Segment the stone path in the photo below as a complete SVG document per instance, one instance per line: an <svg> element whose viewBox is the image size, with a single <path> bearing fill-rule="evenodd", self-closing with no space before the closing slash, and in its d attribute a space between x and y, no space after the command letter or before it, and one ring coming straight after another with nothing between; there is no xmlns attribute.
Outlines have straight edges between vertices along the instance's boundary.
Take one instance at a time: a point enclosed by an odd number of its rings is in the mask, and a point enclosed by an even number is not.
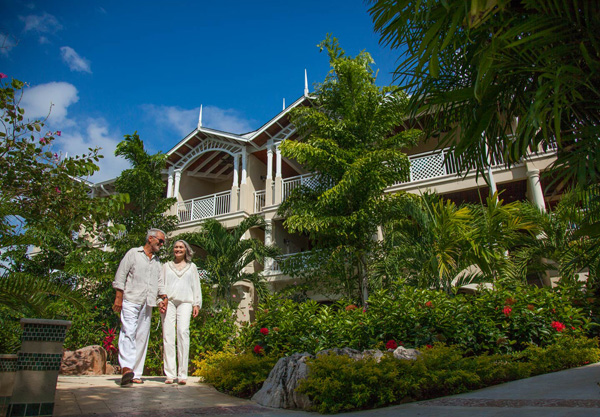
<svg viewBox="0 0 600 417"><path fill-rule="evenodd" d="M164 385L164 378L156 377L146 378L144 384L125 387L119 387L119 376L66 377L61 375L58 382L54 416L137 417L151 417L235 415L239 417L264 416L313 416L318 414L305 412L265 408L251 401L232 397L218 392L210 386L198 383L196 378L190 378L186 386ZM347 413L348 417L360 416L445 417L596 417L600 417L600 363L583 367L539 376L495 386L465 394L377 409Z"/></svg>

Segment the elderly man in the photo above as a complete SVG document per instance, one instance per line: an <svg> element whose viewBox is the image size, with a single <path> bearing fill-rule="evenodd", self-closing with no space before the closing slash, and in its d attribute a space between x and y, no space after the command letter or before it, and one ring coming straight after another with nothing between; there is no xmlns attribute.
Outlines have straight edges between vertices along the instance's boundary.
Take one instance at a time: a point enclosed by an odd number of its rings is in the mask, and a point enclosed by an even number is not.
<svg viewBox="0 0 600 417"><path fill-rule="evenodd" d="M121 385L125 386L134 383L143 383L142 377L150 331L152 308L157 305L157 297L163 300L158 303L162 313L166 311L168 301L161 271L162 267L157 254L165 242L165 233L158 229L150 229L147 234L145 246L130 249L121 261L112 285L116 290L116 295L112 310L121 314L121 328L119 336L119 360L122 370Z"/></svg>

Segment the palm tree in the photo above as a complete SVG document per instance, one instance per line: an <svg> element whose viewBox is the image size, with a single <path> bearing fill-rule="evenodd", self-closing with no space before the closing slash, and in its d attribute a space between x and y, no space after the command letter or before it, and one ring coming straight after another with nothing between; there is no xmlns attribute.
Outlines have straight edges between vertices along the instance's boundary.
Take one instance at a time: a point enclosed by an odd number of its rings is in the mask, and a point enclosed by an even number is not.
<svg viewBox="0 0 600 417"><path fill-rule="evenodd" d="M436 288L450 292L455 276L468 265L466 253L469 249L468 234L472 215L468 207L459 208L449 200L444 200L433 194L426 194L419 198L405 199L397 208L398 217L384 227L384 256L374 267L374 277L403 277L407 284L425 288Z"/></svg>
<svg viewBox="0 0 600 417"><path fill-rule="evenodd" d="M279 251L273 246L267 246L260 240L253 238L244 238L249 230L256 227L266 227L265 220L257 216L250 216L230 231L215 219L208 219L203 223L201 231L182 234L177 237L186 240L189 244L199 247L204 254L196 259L199 268L205 270L208 283L215 287L218 300L232 306L234 302L231 296L231 290L236 281L247 280L253 283L258 292L264 289L264 283L259 272L246 272L245 268L253 262L263 263L265 257L275 257Z"/></svg>

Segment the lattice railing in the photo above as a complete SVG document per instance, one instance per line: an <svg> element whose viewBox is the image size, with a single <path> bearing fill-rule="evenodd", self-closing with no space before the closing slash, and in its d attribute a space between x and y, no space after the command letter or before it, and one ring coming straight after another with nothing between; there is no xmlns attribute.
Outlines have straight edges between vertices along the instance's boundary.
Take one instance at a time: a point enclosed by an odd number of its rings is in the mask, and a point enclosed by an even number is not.
<svg viewBox="0 0 600 417"><path fill-rule="evenodd" d="M264 190L254 191L254 213L258 213L261 212L266 203L266 191Z"/></svg>
<svg viewBox="0 0 600 417"><path fill-rule="evenodd" d="M412 182L451 175L456 175L460 173L460 167L464 165L462 158L455 155L453 150L446 148L447 149L438 150L409 156L410 167L409 178L408 182ZM491 158L491 167L504 166L505 162L501 154ZM401 181L396 184L401 184Z"/></svg>
<svg viewBox="0 0 600 417"><path fill-rule="evenodd" d="M311 173L283 179L282 184L282 191L283 193L282 200L284 200L289 196L293 189L301 185L310 187L314 187L318 185L317 180L315 174Z"/></svg>
<svg viewBox="0 0 600 417"><path fill-rule="evenodd" d="M177 213L180 223L195 221L213 217L230 212L231 200L231 191L226 191L224 192L218 193L177 203Z"/></svg>

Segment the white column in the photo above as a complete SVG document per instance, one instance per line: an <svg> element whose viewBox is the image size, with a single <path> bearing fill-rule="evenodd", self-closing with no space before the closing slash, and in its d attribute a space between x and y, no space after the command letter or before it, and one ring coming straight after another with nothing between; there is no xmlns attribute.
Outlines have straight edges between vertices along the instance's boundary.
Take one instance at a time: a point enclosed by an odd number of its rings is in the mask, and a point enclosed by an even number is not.
<svg viewBox="0 0 600 417"><path fill-rule="evenodd" d="M238 174L239 168L239 153L233 156L234 165L233 174L233 180L231 189L230 202L230 212L237 212L239 207L238 202L239 202L238 198L238 194L239 172Z"/></svg>
<svg viewBox="0 0 600 417"><path fill-rule="evenodd" d="M241 184L246 184L247 182L247 153L246 149L243 149L241 156L242 160L241 180Z"/></svg>
<svg viewBox="0 0 600 417"><path fill-rule="evenodd" d="M490 188L490 195L492 195L497 192L497 188L494 177L492 171L492 162L491 157L487 143L487 140L485 134L484 134L482 138L484 140L485 144L485 149L487 158L488 166L487 172L488 180Z"/></svg>
<svg viewBox="0 0 600 417"><path fill-rule="evenodd" d="M528 180L529 189L531 194L532 201L541 211L546 212L546 207L541 184L540 179L539 169L530 169L526 173Z"/></svg>
<svg viewBox="0 0 600 417"><path fill-rule="evenodd" d="M282 160L281 151L279 147L280 142L279 144L276 145L276 178L282 176Z"/></svg>
<svg viewBox="0 0 600 417"><path fill-rule="evenodd" d="M174 170L171 166L168 171L167 191L167 198L171 198L173 194Z"/></svg>
<svg viewBox="0 0 600 417"><path fill-rule="evenodd" d="M236 186L237 187L239 183L239 172L238 174L239 168L239 155L235 154L233 158L234 164L233 177L233 181L232 186Z"/></svg>
<svg viewBox="0 0 600 417"><path fill-rule="evenodd" d="M274 204L280 204L282 201L282 166L281 151L279 147L280 142L276 146L276 172L275 179L274 200Z"/></svg>
<svg viewBox="0 0 600 417"><path fill-rule="evenodd" d="M273 145L272 141L269 141L267 147L267 172L265 182L265 206L270 206L274 203L273 192L273 183L272 185L273 177Z"/></svg>
<svg viewBox="0 0 600 417"><path fill-rule="evenodd" d="M174 172L175 176L174 182L173 197L174 197L179 200L179 191L181 175L181 170L177 170Z"/></svg>

